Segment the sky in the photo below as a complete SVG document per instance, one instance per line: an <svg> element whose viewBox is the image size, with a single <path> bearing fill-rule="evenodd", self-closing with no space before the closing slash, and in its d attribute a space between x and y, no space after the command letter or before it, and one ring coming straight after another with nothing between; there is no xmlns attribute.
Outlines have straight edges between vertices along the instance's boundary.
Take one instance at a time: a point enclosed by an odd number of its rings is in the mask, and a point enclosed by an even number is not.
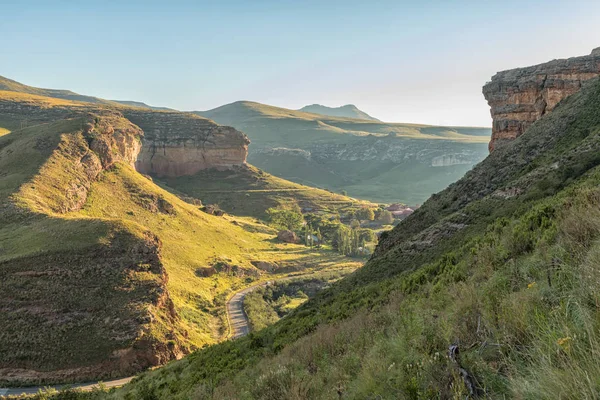
<svg viewBox="0 0 600 400"><path fill-rule="evenodd" d="M384 121L469 126L492 126L488 108L480 89L497 71L541 63L552 59L583 55L600 46L600 0L478 0L362 1L314 0L128 1L56 1L0 0L0 25L1 75L32 86L72 90L78 93L110 99L142 101L152 105L185 110L206 110L239 100L249 100L292 109L315 103L333 106L351 104Z"/></svg>

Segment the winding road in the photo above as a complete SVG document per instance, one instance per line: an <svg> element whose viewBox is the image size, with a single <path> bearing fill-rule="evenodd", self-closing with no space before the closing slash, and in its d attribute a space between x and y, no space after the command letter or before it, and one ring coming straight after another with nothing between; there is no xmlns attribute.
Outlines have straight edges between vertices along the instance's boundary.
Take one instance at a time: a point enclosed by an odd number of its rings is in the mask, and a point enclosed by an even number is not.
<svg viewBox="0 0 600 400"><path fill-rule="evenodd" d="M261 287L265 286L270 282L262 282L264 283L257 284L236 292L228 301L226 305L227 309L227 316L229 321L230 331L227 338L235 339L247 335L250 331L249 321L243 307L243 300L247 294Z"/></svg>

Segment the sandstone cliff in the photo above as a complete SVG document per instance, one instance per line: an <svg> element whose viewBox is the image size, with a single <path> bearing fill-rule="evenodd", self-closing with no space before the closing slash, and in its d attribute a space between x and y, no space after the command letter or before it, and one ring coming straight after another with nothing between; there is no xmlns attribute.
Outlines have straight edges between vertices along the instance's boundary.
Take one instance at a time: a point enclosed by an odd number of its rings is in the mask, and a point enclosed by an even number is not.
<svg viewBox="0 0 600 400"><path fill-rule="evenodd" d="M493 151L502 141L514 139L520 135L534 122L555 108L558 103L566 97L580 90L583 82L600 75L600 47L587 56L555 60L542 64L534 66L509 70L497 73L483 88L483 93L491 108L491 113L493 120L492 135L488 150Z"/></svg>
<svg viewBox="0 0 600 400"><path fill-rule="evenodd" d="M136 168L140 173L171 177L194 174L201 170L213 168L220 169L227 169L245 164L248 150L249 140L246 135L233 128L219 125L210 120L191 114L176 112L152 112L135 109L122 109L124 116L144 130L144 136L142 148L136 163Z"/></svg>

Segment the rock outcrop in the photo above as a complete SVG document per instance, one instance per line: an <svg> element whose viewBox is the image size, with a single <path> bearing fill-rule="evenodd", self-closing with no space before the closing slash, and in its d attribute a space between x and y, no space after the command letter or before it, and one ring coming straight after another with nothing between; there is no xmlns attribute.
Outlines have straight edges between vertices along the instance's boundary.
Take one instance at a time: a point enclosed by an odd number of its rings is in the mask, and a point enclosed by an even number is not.
<svg viewBox="0 0 600 400"><path fill-rule="evenodd" d="M600 48L596 48L590 55L566 59L561 59L534 66L509 70L497 73L483 88L483 93L491 108L491 113L493 120L492 135L488 150L492 151L504 141L514 139L520 135L533 123L547 113L553 110L560 101L578 91L587 80L600 76Z"/></svg>
<svg viewBox="0 0 600 400"><path fill-rule="evenodd" d="M122 111L126 118L140 127L144 132L143 145L136 163L136 169L141 173L159 176L173 177L194 174L201 170L214 168L219 169L227 169L245 164L250 141L245 134L231 127L217 125L213 121L191 114L176 112L154 112L135 109L124 109Z"/></svg>

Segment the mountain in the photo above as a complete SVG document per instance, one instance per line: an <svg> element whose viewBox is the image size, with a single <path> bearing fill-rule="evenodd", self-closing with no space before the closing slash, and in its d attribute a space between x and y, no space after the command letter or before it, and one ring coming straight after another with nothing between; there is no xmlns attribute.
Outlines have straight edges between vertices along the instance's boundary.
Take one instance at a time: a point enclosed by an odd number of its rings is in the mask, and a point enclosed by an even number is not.
<svg viewBox="0 0 600 400"><path fill-rule="evenodd" d="M358 109L355 105L350 104L338 107L329 107L317 104L313 104L301 108L298 111L329 116L347 118L366 120L375 121L379 121L379 120Z"/></svg>
<svg viewBox="0 0 600 400"><path fill-rule="evenodd" d="M352 196L380 202L402 202L412 204L422 203L430 194L440 190L460 177L488 154L487 145L491 131L487 128L449 127L379 122L326 116L281 108L252 102L241 101L219 107L208 111L195 113L220 123L235 127L248 135L252 142L248 158L250 163L276 176L302 184L321 187L338 192L345 191Z"/></svg>
<svg viewBox="0 0 600 400"><path fill-rule="evenodd" d="M560 99L552 110L538 115L520 134L507 138L460 180L428 199L422 207L381 238L375 254L364 267L307 302L277 323L242 339L205 348L185 360L145 374L109 397L113 399L142 397L151 398L301 398L306 399L349 398L594 398L598 388L589 378L600 373L598 340L600 332L597 296L600 286L597 267L600 247L600 112L600 71L581 80L578 91L559 84L551 93ZM517 96L503 95L524 88L499 78L494 89L486 88L487 97L504 101L492 105L508 111L524 106ZM495 114L495 126L504 127L505 114ZM514 72L525 78L533 70L521 69ZM592 59L598 66L599 55Z"/></svg>
<svg viewBox="0 0 600 400"><path fill-rule="evenodd" d="M228 199L246 199L244 213L263 216L266 207L297 204L317 210L352 210L369 203L276 179L245 163L249 141L243 133L193 114L131 107L104 101L84 102L64 99L68 92L33 88L10 81L11 91L0 91L0 220L0 372L0 382L22 384L78 381L124 376L177 359L198 348L227 338L226 301L232 291L256 281L292 271L310 271L334 264L360 265L327 249L315 251L305 246L275 241L278 231L256 219L230 215L216 216L201 211L206 198L229 207ZM224 185L210 180L212 174L229 174ZM279 266L268 271L257 268L262 262ZM199 183L190 177L197 176L209 177ZM203 190L210 183L210 194ZM58 96L49 97L29 92Z"/></svg>

